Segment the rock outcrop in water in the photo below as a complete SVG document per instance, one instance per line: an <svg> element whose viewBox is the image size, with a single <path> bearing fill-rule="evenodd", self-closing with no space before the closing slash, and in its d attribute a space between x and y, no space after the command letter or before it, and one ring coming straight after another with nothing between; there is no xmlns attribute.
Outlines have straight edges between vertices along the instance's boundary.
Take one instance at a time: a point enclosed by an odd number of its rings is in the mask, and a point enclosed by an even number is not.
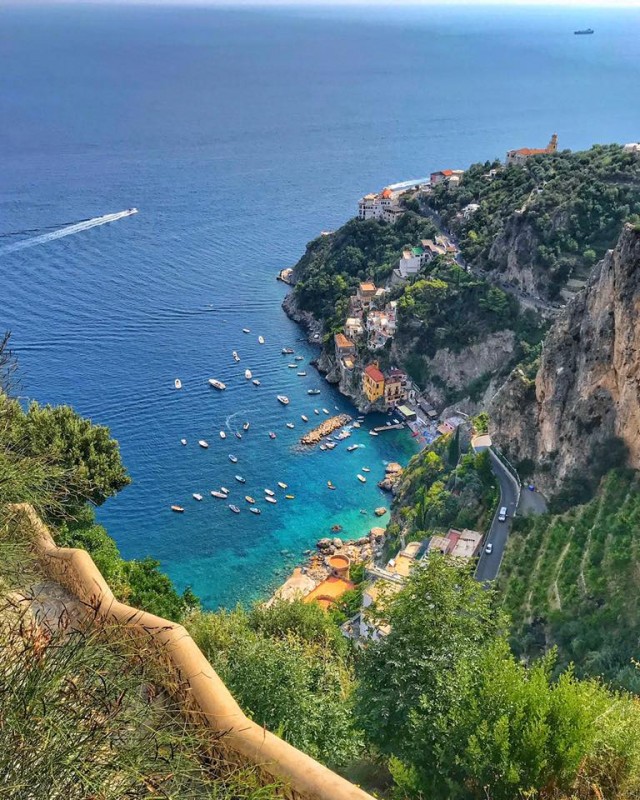
<svg viewBox="0 0 640 800"><path fill-rule="evenodd" d="M494 398L491 411L495 439L517 462L528 458L535 467L535 478L542 489L553 494L569 479L578 479L604 471L612 466L608 461L621 453L620 442L627 446L630 465L640 469L640 227L627 224L616 246L595 269L585 289L573 299L551 329L545 342L535 382L527 381L522 374L514 373Z"/></svg>

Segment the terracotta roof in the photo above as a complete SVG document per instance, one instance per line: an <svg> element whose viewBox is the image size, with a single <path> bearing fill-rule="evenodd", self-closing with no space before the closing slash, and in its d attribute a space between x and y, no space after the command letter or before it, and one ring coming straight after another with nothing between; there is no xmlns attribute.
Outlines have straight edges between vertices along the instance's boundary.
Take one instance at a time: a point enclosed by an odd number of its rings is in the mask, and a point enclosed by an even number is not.
<svg viewBox="0 0 640 800"><path fill-rule="evenodd" d="M340 333L335 333L335 344L340 348L345 348L354 347L353 343L344 334Z"/></svg>
<svg viewBox="0 0 640 800"><path fill-rule="evenodd" d="M375 365L371 364L366 367L364 371L367 376L371 379L376 382L384 382L384 377L381 371L375 366Z"/></svg>
<svg viewBox="0 0 640 800"><path fill-rule="evenodd" d="M320 583L308 594L303 599L304 604L316 601L325 610L340 597L346 592L354 588L354 584L350 581L334 576L330 576Z"/></svg>
<svg viewBox="0 0 640 800"><path fill-rule="evenodd" d="M374 283L372 282L364 282L360 283L360 290L366 292L375 291L376 287Z"/></svg>
<svg viewBox="0 0 640 800"><path fill-rule="evenodd" d="M548 149L528 148L522 148L510 151L510 155L513 154L518 154L522 155L529 156L548 153Z"/></svg>
<svg viewBox="0 0 640 800"><path fill-rule="evenodd" d="M390 189L386 188L381 192L381 197L386 199L391 198L393 193Z"/></svg>

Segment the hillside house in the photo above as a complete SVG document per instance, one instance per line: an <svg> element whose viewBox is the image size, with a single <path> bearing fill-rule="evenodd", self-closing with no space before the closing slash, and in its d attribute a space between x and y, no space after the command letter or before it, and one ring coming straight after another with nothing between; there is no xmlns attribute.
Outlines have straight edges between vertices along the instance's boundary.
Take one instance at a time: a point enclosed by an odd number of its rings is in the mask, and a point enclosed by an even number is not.
<svg viewBox="0 0 640 800"><path fill-rule="evenodd" d="M425 254L422 247L413 247L404 249L398 264L397 273L400 278L405 279L410 276L417 274L425 262Z"/></svg>
<svg viewBox="0 0 640 800"><path fill-rule="evenodd" d="M365 332L361 317L347 317L345 324L345 336L352 338L357 338Z"/></svg>
<svg viewBox="0 0 640 800"><path fill-rule="evenodd" d="M523 166L529 158L540 155L547 155L557 152L558 146L558 136L554 132L547 147L543 149L529 148L522 148L515 150L508 151L505 162L507 166Z"/></svg>
<svg viewBox="0 0 640 800"><path fill-rule="evenodd" d="M394 204L383 209L381 217L382 220L391 224L395 224L406 211L406 209L399 205Z"/></svg>
<svg viewBox="0 0 640 800"><path fill-rule="evenodd" d="M379 349L385 345L388 339L392 338L396 334L397 316L397 301L392 301L386 306L384 310L373 310L368 313L366 322L366 326L368 333L368 345L372 350Z"/></svg>
<svg viewBox="0 0 640 800"><path fill-rule="evenodd" d="M430 182L431 188L444 183L451 185L457 185L464 174L464 170L456 170L446 169L431 173Z"/></svg>
<svg viewBox="0 0 640 800"><path fill-rule="evenodd" d="M363 373L363 391L370 403L374 403L384 395L384 376L376 364L370 364L365 369Z"/></svg>
<svg viewBox="0 0 640 800"><path fill-rule="evenodd" d="M394 408L404 402L407 396L407 387L408 379L406 374L403 371L393 368L387 372L385 377L384 396L386 409Z"/></svg>
<svg viewBox="0 0 640 800"><path fill-rule="evenodd" d="M451 528L445 536L436 535L431 538L427 550L427 555L435 551L457 558L463 561L469 561L479 553L482 544L483 534L467 529L460 531Z"/></svg>
<svg viewBox="0 0 640 800"><path fill-rule="evenodd" d="M377 289L373 281L361 282L358 288L356 297L363 309L368 309L375 297Z"/></svg>
<svg viewBox="0 0 640 800"><path fill-rule="evenodd" d="M371 193L366 195L359 200L358 207L358 218L362 220L377 219L383 219L383 216L387 210L396 205L394 193L388 188L386 188L378 193Z"/></svg>

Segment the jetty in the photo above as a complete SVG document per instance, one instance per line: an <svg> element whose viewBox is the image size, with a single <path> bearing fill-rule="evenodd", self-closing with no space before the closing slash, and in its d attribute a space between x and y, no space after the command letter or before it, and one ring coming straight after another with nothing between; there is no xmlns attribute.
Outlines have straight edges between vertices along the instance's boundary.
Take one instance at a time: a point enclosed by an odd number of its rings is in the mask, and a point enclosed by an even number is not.
<svg viewBox="0 0 640 800"><path fill-rule="evenodd" d="M402 429L406 426L404 422L381 426L373 428L376 433L380 433L391 430L398 429Z"/></svg>
<svg viewBox="0 0 640 800"><path fill-rule="evenodd" d="M319 443L323 437L327 436L336 430L346 425L352 421L352 417L346 414L340 414L325 420L318 426L301 437L300 443L304 445L313 445Z"/></svg>

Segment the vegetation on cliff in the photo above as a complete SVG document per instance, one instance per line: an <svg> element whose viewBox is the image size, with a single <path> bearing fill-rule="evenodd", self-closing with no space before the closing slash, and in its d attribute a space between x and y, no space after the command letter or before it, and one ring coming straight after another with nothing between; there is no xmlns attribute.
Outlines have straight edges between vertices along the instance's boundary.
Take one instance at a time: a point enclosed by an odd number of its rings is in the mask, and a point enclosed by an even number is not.
<svg viewBox="0 0 640 800"><path fill-rule="evenodd" d="M538 279L538 289L554 298L572 275L581 277L615 244L625 221L640 221L640 160L617 145L597 145L587 151L572 153L566 152L529 159L523 166L504 168L498 163L474 164L466 171L459 188L450 188L445 184L436 187L428 199L428 206L439 213L445 225L457 233L462 254L472 267L489 270L503 270L516 247L519 268L532 268ZM479 209L466 219L456 216L470 203L479 203ZM518 249L516 238L523 232L526 245ZM487 177L491 168L498 169L494 177Z"/></svg>
<svg viewBox="0 0 640 800"><path fill-rule="evenodd" d="M640 628L637 599L639 588L638 538L640 531L640 484L637 475L616 470L605 477L595 499L562 515L516 518L501 571L500 586L504 594L504 606L513 619L512 643L517 654L527 658L536 657L556 646L560 668L574 662L578 676L601 676L615 685L640 693L640 675L633 660L637 659Z"/></svg>

